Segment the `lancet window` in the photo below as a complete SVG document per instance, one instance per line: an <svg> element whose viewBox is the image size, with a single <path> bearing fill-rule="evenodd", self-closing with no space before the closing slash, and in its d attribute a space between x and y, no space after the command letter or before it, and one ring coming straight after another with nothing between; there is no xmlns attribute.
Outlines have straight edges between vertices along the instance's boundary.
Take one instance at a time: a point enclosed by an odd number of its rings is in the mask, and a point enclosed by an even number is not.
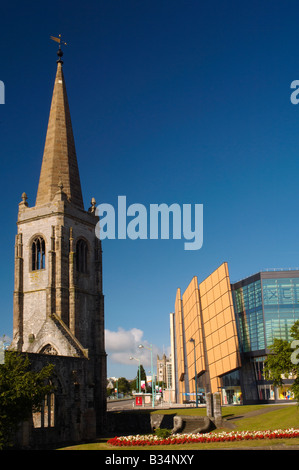
<svg viewBox="0 0 299 470"><path fill-rule="evenodd" d="M76 267L77 271L83 273L87 273L87 265L88 247L86 241L82 239L81 239L77 242L76 249Z"/></svg>
<svg viewBox="0 0 299 470"><path fill-rule="evenodd" d="M45 269L45 242L44 240L40 235L33 240L32 245L32 270L36 270Z"/></svg>

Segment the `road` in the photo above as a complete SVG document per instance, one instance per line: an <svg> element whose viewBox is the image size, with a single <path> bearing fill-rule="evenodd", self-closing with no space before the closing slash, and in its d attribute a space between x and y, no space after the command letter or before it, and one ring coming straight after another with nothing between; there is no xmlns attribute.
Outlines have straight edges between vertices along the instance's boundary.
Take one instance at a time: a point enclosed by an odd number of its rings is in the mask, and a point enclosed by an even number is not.
<svg viewBox="0 0 299 470"><path fill-rule="evenodd" d="M143 406L133 406L135 399L130 399L116 400L110 399L112 400L107 400L107 410L109 411L124 410L134 410L138 409L142 410L147 409L152 409L152 405L150 404ZM190 405L174 404L175 403L170 404L167 402L163 403L156 403L155 410L161 409L178 408L186 408L195 407L195 404ZM205 407L205 405L200 404L199 407Z"/></svg>
<svg viewBox="0 0 299 470"><path fill-rule="evenodd" d="M107 400L107 409L108 411L125 410L135 409L133 407L134 399L126 399L124 400Z"/></svg>

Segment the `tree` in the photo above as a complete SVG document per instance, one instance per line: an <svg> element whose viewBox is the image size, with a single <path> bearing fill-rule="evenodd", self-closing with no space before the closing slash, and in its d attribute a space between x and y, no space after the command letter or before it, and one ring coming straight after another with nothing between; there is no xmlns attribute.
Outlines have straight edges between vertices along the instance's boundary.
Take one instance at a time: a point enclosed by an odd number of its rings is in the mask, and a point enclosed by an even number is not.
<svg viewBox="0 0 299 470"><path fill-rule="evenodd" d="M147 391L147 387L146 374L145 370L142 364L140 366L140 373L141 383L144 382L144 386L143 390L141 386L141 391Z"/></svg>
<svg viewBox="0 0 299 470"><path fill-rule="evenodd" d="M272 345L269 348L271 352L268 356L265 362L264 375L266 380L271 380L275 386L281 386L283 383L282 375L294 377L294 382L290 388L294 394L294 398L299 402L299 360L296 359L296 349L293 348L299 345L299 321L296 321L290 329L290 334L292 338L291 342L284 340L275 338Z"/></svg>
<svg viewBox="0 0 299 470"><path fill-rule="evenodd" d="M139 390L139 367L138 367L136 375L136 379L133 379L130 383L131 392L133 390L134 390L138 392ZM144 381L146 386L146 373L142 364L140 364L140 378L141 382ZM141 392L143 391L141 388L141 384L140 387Z"/></svg>
<svg viewBox="0 0 299 470"><path fill-rule="evenodd" d="M49 364L37 372L31 370L29 358L16 352L9 351L5 355L5 363L0 365L0 450L10 445L13 435L17 430L20 423L30 418L32 412L39 410L42 401L47 394L53 391L53 386L49 381L53 373L53 365Z"/></svg>
<svg viewBox="0 0 299 470"><path fill-rule="evenodd" d="M118 392L121 393L126 394L130 392L130 386L129 382L126 378L122 377L121 376L118 380Z"/></svg>

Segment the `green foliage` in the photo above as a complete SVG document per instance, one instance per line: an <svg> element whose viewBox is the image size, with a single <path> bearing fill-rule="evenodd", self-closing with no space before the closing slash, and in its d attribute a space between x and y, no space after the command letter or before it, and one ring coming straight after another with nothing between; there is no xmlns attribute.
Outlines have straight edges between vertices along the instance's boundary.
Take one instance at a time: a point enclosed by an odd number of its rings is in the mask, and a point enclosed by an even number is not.
<svg viewBox="0 0 299 470"><path fill-rule="evenodd" d="M145 381L146 383L146 373L144 368L142 364L141 363L140 367L141 381Z"/></svg>
<svg viewBox="0 0 299 470"><path fill-rule="evenodd" d="M162 439L164 439L168 438L171 434L171 429L161 428L157 428L154 433L156 436Z"/></svg>
<svg viewBox="0 0 299 470"><path fill-rule="evenodd" d="M120 377L118 380L118 392L121 393L126 394L130 392L130 385L129 381L125 378L124 377Z"/></svg>
<svg viewBox="0 0 299 470"><path fill-rule="evenodd" d="M288 376L291 375L294 377L294 383L290 386L296 400L299 401L299 364L294 364L291 359L294 349L291 348L291 342L284 340L275 338L273 343L270 347L271 354L269 354L265 362L264 373L265 379L273 381L275 386L281 386L283 383L282 375ZM294 341L295 340L299 340L299 321L296 321L290 329L290 333Z"/></svg>
<svg viewBox="0 0 299 470"><path fill-rule="evenodd" d="M28 357L15 352L7 352L5 356L5 363L0 365L0 449L9 445L13 434L17 429L19 424L30 417L32 412L38 410L45 395L53 391L53 386L48 382L52 375L54 366L50 364L37 372L31 370Z"/></svg>
<svg viewBox="0 0 299 470"><path fill-rule="evenodd" d="M299 321L296 321L292 326L290 329L290 333L293 339L295 340L299 340Z"/></svg>
<svg viewBox="0 0 299 470"><path fill-rule="evenodd" d="M265 366L264 371L265 379L273 381L274 385L278 386L282 385L283 381L281 375L291 373L294 368L294 364L292 364L291 359L291 355L292 351L290 347L290 343L285 340L275 338L273 344L270 346L271 354L269 354L265 362Z"/></svg>
<svg viewBox="0 0 299 470"><path fill-rule="evenodd" d="M131 383L131 390L135 390L138 391L139 389L139 366L136 373L136 379L134 379ZM146 387L145 391L147 391L151 388L149 387L148 386L146 380L146 373L144 368L142 364L140 366L140 380L145 382Z"/></svg>

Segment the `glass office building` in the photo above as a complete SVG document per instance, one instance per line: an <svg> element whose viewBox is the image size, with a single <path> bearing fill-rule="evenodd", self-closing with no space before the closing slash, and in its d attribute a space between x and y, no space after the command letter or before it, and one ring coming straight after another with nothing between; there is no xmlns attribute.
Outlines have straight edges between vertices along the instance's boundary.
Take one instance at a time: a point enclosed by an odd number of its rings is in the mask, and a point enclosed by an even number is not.
<svg viewBox="0 0 299 470"><path fill-rule="evenodd" d="M231 283L229 276L227 263L224 263L201 283L194 277L183 294L178 288L172 320L173 324L171 337L173 353L175 360L175 376L177 401L183 403L189 397L195 397L195 370L197 377L197 392L204 393L221 391L223 404L238 403L271 403L283 400L293 400L290 388L292 377L284 377L284 386L277 388L269 381L265 380L263 375L264 363L275 338L291 341L290 328L299 318L299 270L276 270L259 272L238 282Z"/></svg>
<svg viewBox="0 0 299 470"><path fill-rule="evenodd" d="M293 379L286 377L284 381L284 386L276 389L271 383L264 380L263 373L263 365L275 338L291 341L290 328L299 318L299 270L273 270L258 273L231 285L237 326L242 365L240 372L240 382L244 383L245 394L255 400L255 390L257 394L257 400L267 401L292 400L292 395L289 389ZM247 379L252 375L252 381Z"/></svg>
<svg viewBox="0 0 299 470"><path fill-rule="evenodd" d="M267 271L248 278L238 283L232 285L234 305L238 326L240 341L243 352L256 351L269 348L275 338L290 340L289 332L290 328L299 318L299 271Z"/></svg>

